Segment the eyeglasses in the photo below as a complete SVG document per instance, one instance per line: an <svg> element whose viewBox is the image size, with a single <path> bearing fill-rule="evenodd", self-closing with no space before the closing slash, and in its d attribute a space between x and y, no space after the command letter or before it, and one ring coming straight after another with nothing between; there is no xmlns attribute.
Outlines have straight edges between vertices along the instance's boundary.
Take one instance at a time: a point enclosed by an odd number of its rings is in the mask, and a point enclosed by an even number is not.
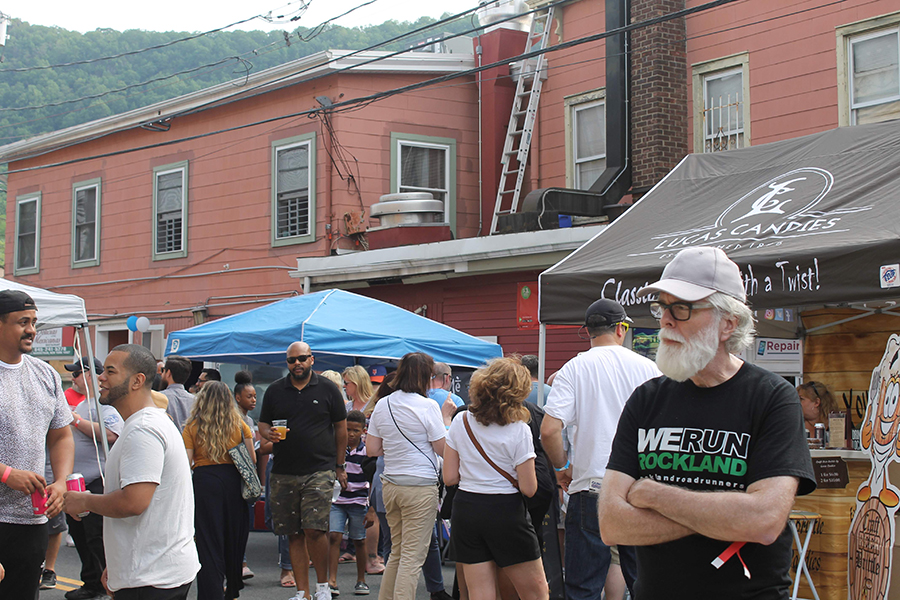
<svg viewBox="0 0 900 600"><path fill-rule="evenodd" d="M74 372L72 375L72 377L73 379L78 377L82 375L84 373L82 372Z"/></svg>
<svg viewBox="0 0 900 600"><path fill-rule="evenodd" d="M630 327L630 324L624 321L617 324L624 326L624 332L622 333L627 333Z"/></svg>
<svg viewBox="0 0 900 600"><path fill-rule="evenodd" d="M707 302L701 303L677 302L670 304L655 301L650 303L649 307L652 316L657 319L661 319L667 309L672 318L677 321L687 321L691 318L693 310L700 309L713 308L712 304Z"/></svg>
<svg viewBox="0 0 900 600"><path fill-rule="evenodd" d="M296 362L305 362L313 356L310 354L306 354L308 355L290 356L287 357L287 364L293 364Z"/></svg>

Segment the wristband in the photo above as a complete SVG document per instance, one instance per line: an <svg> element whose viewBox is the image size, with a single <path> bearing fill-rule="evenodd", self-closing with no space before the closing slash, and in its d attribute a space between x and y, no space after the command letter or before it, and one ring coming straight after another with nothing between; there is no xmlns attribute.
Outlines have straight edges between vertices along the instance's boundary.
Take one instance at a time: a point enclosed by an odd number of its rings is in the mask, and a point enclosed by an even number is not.
<svg viewBox="0 0 900 600"><path fill-rule="evenodd" d="M557 472L562 472L566 470L572 465L570 465L570 461L567 457L567 461L564 467L560 468L555 468L553 469Z"/></svg>
<svg viewBox="0 0 900 600"><path fill-rule="evenodd" d="M5 484L7 481L12 470L11 466L7 465L7 466L3 474L0 478L0 483L1 483Z"/></svg>

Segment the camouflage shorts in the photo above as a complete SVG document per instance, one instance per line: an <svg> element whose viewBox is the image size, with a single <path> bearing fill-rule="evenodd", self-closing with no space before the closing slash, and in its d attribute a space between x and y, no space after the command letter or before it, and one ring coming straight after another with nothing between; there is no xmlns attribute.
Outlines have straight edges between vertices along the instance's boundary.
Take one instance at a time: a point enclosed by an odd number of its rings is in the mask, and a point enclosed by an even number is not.
<svg viewBox="0 0 900 600"><path fill-rule="evenodd" d="M297 475L271 474L270 485L271 499L270 497L273 530L276 535L291 535L301 533L304 529L324 531L329 530L329 519L335 480L335 471L329 470L306 475Z"/></svg>

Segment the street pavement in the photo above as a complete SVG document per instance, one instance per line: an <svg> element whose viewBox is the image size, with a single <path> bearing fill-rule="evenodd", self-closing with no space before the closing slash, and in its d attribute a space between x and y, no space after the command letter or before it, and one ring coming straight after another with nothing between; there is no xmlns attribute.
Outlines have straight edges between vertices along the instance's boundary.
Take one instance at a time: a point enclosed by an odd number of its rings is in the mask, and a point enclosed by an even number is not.
<svg viewBox="0 0 900 600"><path fill-rule="evenodd" d="M255 575L252 579L247 580L240 596L241 600L288 600L295 592L279 586L280 568L277 563L277 545L275 536L271 532L255 531L250 533L247 551L248 564ZM63 546L60 551L56 567L58 578L57 589L41 590L40 600L64 600L64 593L79 586L80 562L74 547ZM356 582L356 563L339 564L337 581L341 600L356 598L376 600L380 589L381 575L366 575L366 581L370 588L370 596L354 596L353 589ZM448 561L443 568L445 588L449 594L452 590L454 571L454 564ZM415 600L429 600L429 595L425 589L421 575ZM192 586L189 598L196 599L196 587ZM315 572L310 568L310 581L315 582Z"/></svg>

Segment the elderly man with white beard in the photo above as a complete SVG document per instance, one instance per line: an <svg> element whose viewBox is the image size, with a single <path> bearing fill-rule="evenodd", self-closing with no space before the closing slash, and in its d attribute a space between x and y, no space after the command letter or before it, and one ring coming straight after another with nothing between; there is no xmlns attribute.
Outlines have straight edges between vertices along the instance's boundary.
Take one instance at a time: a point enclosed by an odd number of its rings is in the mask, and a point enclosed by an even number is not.
<svg viewBox="0 0 900 600"><path fill-rule="evenodd" d="M717 598L787 599L790 591L791 536L786 526L794 495L810 493L815 486L799 402L795 390L782 378L735 356L753 340L754 326L739 269L720 248L685 248L666 266L661 280L638 291L640 296L657 293L658 299L650 303L651 314L661 322L657 364L665 376L638 386L627 403L618 424L600 500L600 532L605 543L637 546L638 576L634 600Z"/></svg>

